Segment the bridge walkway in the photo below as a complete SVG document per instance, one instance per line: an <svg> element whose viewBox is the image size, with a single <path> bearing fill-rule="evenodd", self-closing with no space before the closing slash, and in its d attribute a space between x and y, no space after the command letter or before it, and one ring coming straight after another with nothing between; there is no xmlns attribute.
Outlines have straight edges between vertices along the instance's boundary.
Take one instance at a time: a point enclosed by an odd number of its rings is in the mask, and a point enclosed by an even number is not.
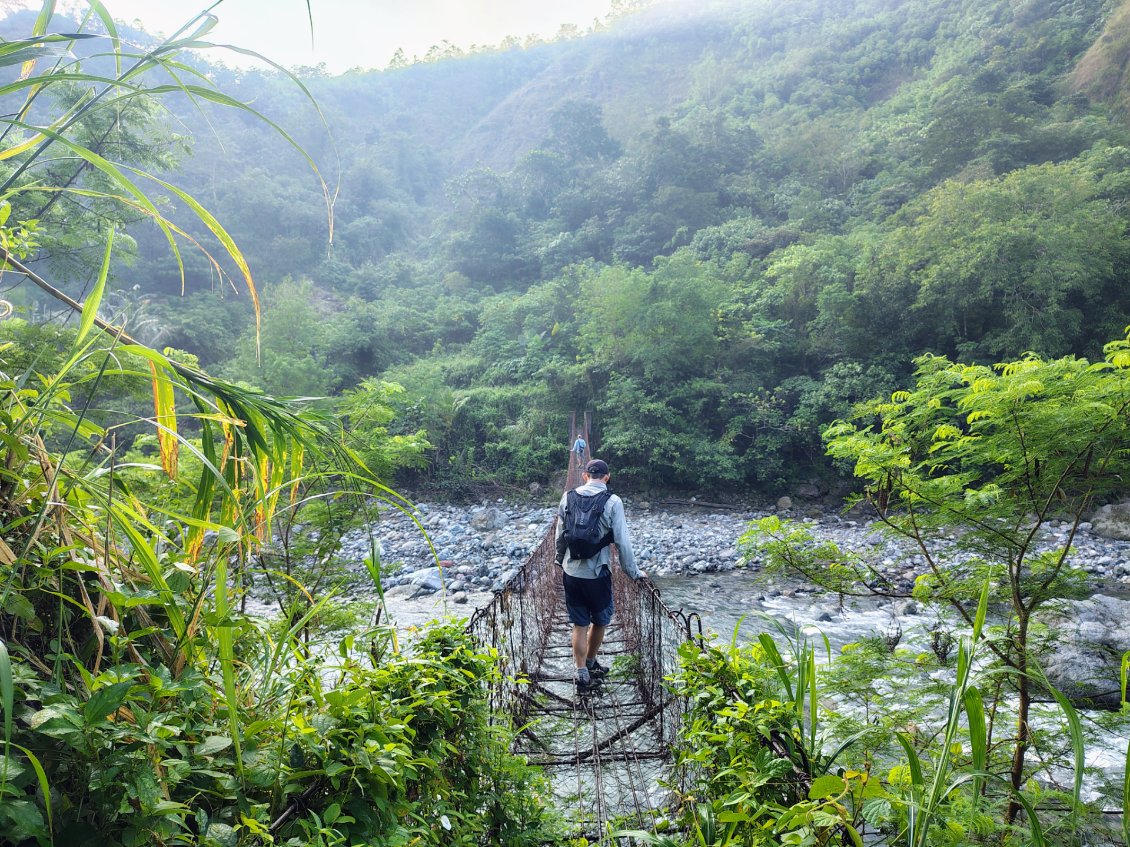
<svg viewBox="0 0 1130 847"><path fill-rule="evenodd" d="M551 526L534 552L490 604L477 612L468 627L482 646L499 649L505 676L491 690L492 706L521 728L516 749L546 770L573 835L595 844L614 844L609 832L614 828L649 829L681 778L671 770L671 750L685 705L668 691L663 679L677 671L679 646L690 640L701 640L701 620L668 608L649 580L632 581L614 566L613 581L616 612L601 651L602 662L612 668L603 685L590 696L578 697L575 688L569 624L558 569L553 565L555 526ZM565 490L579 485L588 450L579 462L570 452ZM581 421L571 420L570 446L579 433L592 445L588 413Z"/></svg>

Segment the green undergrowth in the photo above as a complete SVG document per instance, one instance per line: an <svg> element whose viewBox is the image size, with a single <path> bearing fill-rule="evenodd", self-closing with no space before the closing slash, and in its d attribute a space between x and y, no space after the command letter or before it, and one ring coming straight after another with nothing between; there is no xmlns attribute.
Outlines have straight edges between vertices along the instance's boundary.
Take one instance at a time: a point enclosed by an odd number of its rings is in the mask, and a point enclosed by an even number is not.
<svg viewBox="0 0 1130 847"><path fill-rule="evenodd" d="M14 719L0 786L0 843L78 845L396 844L539 844L551 839L554 824L541 775L509 752L511 730L490 720L483 684L498 674L495 656L476 650L469 637L454 625L437 625L424 632L408 654L380 653L389 636L375 631L363 642L349 636L334 660L293 660L264 677L274 645L251 621L240 621L241 681L250 682L248 699L239 703L240 748L230 733L219 674L206 664L179 674L127 659L130 637L108 636L111 661L97 674L82 672L82 686L60 686L40 679L32 663L17 650L3 668L12 674ZM40 656L46 662L81 668L78 657L62 652Z"/></svg>
<svg viewBox="0 0 1130 847"><path fill-rule="evenodd" d="M1097 808L1057 785L1049 774L1066 765L1070 782L1070 762L1047 763L1016 793L1002 777L1001 751L987 734L981 694L974 670L981 633L961 639L956 658L948 667L924 663L917 682L903 681L900 694L872 695L880 705L871 715L847 719L837 685L847 674L864 672L853 649L826 665L820 651L803 638L762 636L750 645L686 643L681 651L681 668L671 681L672 691L686 700L686 709L669 784L674 800L651 831L625 830L617 833L627 844L661 847L760 847L846 845L951 846L1120 844ZM1043 717L1042 732L1070 737L1082 730L1073 711ZM1025 810L1016 823L1002 823L1002 815L1012 798ZM887 665L900 661L891 650Z"/></svg>

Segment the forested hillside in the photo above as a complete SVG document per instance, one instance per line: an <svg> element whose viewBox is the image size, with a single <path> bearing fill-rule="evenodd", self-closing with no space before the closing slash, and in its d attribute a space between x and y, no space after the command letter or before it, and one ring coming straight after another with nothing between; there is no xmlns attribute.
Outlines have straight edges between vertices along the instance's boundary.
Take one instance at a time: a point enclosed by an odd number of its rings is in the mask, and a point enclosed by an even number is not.
<svg viewBox="0 0 1130 847"><path fill-rule="evenodd" d="M185 296L161 231L135 227L136 260L118 266L111 283L141 340L191 351L213 370L279 394L345 397L355 411L373 396L397 409L393 431L425 434L433 448L419 481L445 486L544 479L559 463L563 422L570 409L595 409L602 450L634 486L773 490L784 481L830 476L818 435L823 425L907 377L914 356L928 351L986 364L1024 354L1095 356L1130 323L1126 233L1130 157L1120 83L1128 47L1126 7L1108 0L762 0L651 6L586 37L429 61L379 72L304 75L311 99L281 74L208 69L224 90L285 127L309 158L246 111L223 110L199 99L135 121L138 156L179 171L179 184L209 205L244 249L264 304L260 367L248 296L232 296L203 257L186 254ZM80 291L71 245L47 243L42 265ZM192 135L191 150L176 156L177 139Z"/></svg>

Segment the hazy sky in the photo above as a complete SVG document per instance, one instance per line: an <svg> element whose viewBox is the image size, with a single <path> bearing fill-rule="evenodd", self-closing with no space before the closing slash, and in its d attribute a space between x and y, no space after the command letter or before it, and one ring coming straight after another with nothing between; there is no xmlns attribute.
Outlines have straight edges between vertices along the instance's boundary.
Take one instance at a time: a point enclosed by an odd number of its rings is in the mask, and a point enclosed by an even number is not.
<svg viewBox="0 0 1130 847"><path fill-rule="evenodd" d="M445 39L461 47L477 44L496 44L509 34L524 37L529 34L552 36L564 22L587 28L596 17L604 18L609 12L610 0L310 0L314 18L314 45L312 50L306 0L225 0L214 11L221 21L209 39L253 49L286 66L325 64L330 71L339 72L352 67L384 68L398 46L411 58ZM209 4L204 0L102 0L115 19L131 22L138 18L150 33L172 34L186 20ZM229 53L223 59L229 66L244 63L240 57Z"/></svg>

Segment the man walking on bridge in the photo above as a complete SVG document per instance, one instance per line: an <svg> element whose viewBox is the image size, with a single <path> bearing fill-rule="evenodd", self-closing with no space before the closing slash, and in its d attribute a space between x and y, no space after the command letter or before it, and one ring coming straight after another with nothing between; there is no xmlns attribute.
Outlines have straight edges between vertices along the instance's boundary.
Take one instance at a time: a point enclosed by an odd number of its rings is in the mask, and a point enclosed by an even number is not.
<svg viewBox="0 0 1130 847"><path fill-rule="evenodd" d="M578 434L573 444L572 451L575 457L578 468L583 463L585 453L587 449L587 444L582 435Z"/></svg>
<svg viewBox="0 0 1130 847"><path fill-rule="evenodd" d="M577 693L586 696L609 670L597 661L597 655L614 611L612 588L610 544L616 543L620 566L629 577L639 580L647 575L637 567L622 500L606 490L610 477L608 464L599 458L587 462L582 476L583 484L563 496L558 509L556 529L556 565L562 567L567 610L572 629L572 645ZM576 543L577 525L591 519L597 520L592 535L599 541L589 547Z"/></svg>

